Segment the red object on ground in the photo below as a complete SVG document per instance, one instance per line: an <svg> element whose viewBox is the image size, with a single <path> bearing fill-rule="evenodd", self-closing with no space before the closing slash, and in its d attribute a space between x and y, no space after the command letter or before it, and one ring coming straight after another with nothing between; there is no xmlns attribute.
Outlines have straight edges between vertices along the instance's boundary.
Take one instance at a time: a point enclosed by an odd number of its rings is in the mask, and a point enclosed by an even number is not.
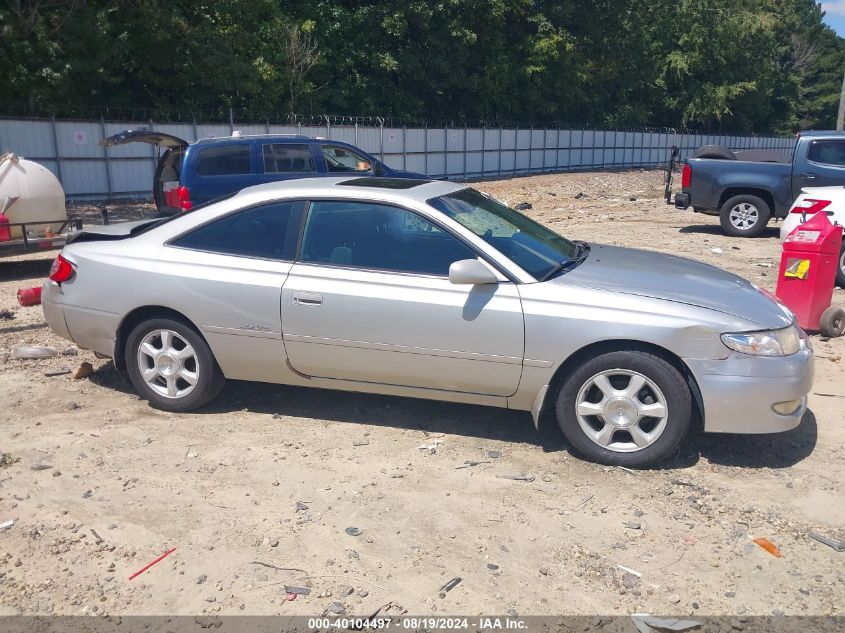
<svg viewBox="0 0 845 633"><path fill-rule="evenodd" d="M41 298L42 286L19 289L17 293L17 300L22 307L29 307L39 305L41 304Z"/></svg>
<svg viewBox="0 0 845 633"><path fill-rule="evenodd" d="M175 551L176 548L174 547L163 554L145 566L141 569L129 576L129 580L132 580L139 575Z"/></svg>
<svg viewBox="0 0 845 633"><path fill-rule="evenodd" d="M9 241L11 240L11 231L8 218L4 213L0 213L0 242Z"/></svg>
<svg viewBox="0 0 845 633"><path fill-rule="evenodd" d="M776 292L776 296L794 312L801 327L806 330L819 331L821 314L830 306L831 302L842 239L843 227L831 224L825 212L820 212L794 229L784 242Z"/></svg>

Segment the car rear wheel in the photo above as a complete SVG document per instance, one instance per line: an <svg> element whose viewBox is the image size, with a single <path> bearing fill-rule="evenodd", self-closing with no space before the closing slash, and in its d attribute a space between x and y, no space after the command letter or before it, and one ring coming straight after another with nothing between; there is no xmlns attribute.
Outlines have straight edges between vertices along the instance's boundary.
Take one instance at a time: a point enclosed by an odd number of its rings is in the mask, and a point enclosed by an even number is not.
<svg viewBox="0 0 845 633"><path fill-rule="evenodd" d="M675 452L688 431L692 414L691 395L685 380L678 370L665 360L648 352L637 350L625 350L605 353L590 360L575 370L564 383L557 397L556 414L560 428L575 450L592 461L610 465L643 466L665 460Z"/></svg>
<svg viewBox="0 0 845 633"><path fill-rule="evenodd" d="M720 224L726 235L737 237L757 237L763 232L771 216L771 209L767 203L759 197L751 195L738 195L727 200L720 209Z"/></svg>
<svg viewBox="0 0 845 633"><path fill-rule="evenodd" d="M194 330L183 322L166 318L157 318L145 321L134 328L127 338L125 354L127 369L131 380L141 396L149 401L154 408L177 412L192 410L205 404L214 398L225 384L225 379L204 339Z"/></svg>

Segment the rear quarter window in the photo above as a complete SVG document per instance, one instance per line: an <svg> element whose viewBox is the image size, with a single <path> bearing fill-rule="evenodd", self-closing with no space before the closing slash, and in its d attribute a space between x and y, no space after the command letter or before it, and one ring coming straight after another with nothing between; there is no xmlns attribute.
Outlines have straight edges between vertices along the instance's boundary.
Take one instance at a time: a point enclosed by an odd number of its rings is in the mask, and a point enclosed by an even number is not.
<svg viewBox="0 0 845 633"><path fill-rule="evenodd" d="M228 145L201 149L197 161L197 174L201 176L217 176L250 174L250 145L244 144L242 145Z"/></svg>

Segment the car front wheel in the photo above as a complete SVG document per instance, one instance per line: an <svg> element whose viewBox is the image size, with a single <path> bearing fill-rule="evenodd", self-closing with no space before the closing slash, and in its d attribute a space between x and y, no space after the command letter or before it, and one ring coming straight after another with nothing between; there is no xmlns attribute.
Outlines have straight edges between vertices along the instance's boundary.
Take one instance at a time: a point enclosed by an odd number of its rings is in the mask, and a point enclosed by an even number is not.
<svg viewBox="0 0 845 633"><path fill-rule="evenodd" d="M660 462L674 453L687 433L692 417L691 393L684 378L675 367L659 356L641 350L625 350L606 353L591 359L571 373L559 392L556 405L556 415L562 431L576 451L592 461L610 465L643 466Z"/></svg>
<svg viewBox="0 0 845 633"><path fill-rule="evenodd" d="M176 412L188 411L200 407L214 398L225 384L225 379L204 339L194 330L183 322L167 318L158 318L145 321L134 328L127 338L125 357L129 376L140 395L147 400L153 408Z"/></svg>

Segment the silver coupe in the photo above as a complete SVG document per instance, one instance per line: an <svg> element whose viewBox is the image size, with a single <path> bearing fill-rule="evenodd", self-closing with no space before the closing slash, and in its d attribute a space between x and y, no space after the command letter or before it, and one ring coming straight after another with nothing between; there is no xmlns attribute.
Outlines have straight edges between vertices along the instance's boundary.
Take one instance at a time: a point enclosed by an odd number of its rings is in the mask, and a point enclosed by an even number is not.
<svg viewBox="0 0 845 633"><path fill-rule="evenodd" d="M171 218L106 226L76 234L57 259L42 293L46 322L56 333L113 360L152 406L171 411L195 410L218 395L226 378L461 402L530 411L537 425L544 410L551 410L573 448L593 461L634 467L665 459L676 450L697 415L710 432L766 433L790 430L801 421L813 375L813 350L791 312L754 284L712 266L665 254L568 240L491 197L459 183L362 177L300 180L260 185Z"/></svg>

